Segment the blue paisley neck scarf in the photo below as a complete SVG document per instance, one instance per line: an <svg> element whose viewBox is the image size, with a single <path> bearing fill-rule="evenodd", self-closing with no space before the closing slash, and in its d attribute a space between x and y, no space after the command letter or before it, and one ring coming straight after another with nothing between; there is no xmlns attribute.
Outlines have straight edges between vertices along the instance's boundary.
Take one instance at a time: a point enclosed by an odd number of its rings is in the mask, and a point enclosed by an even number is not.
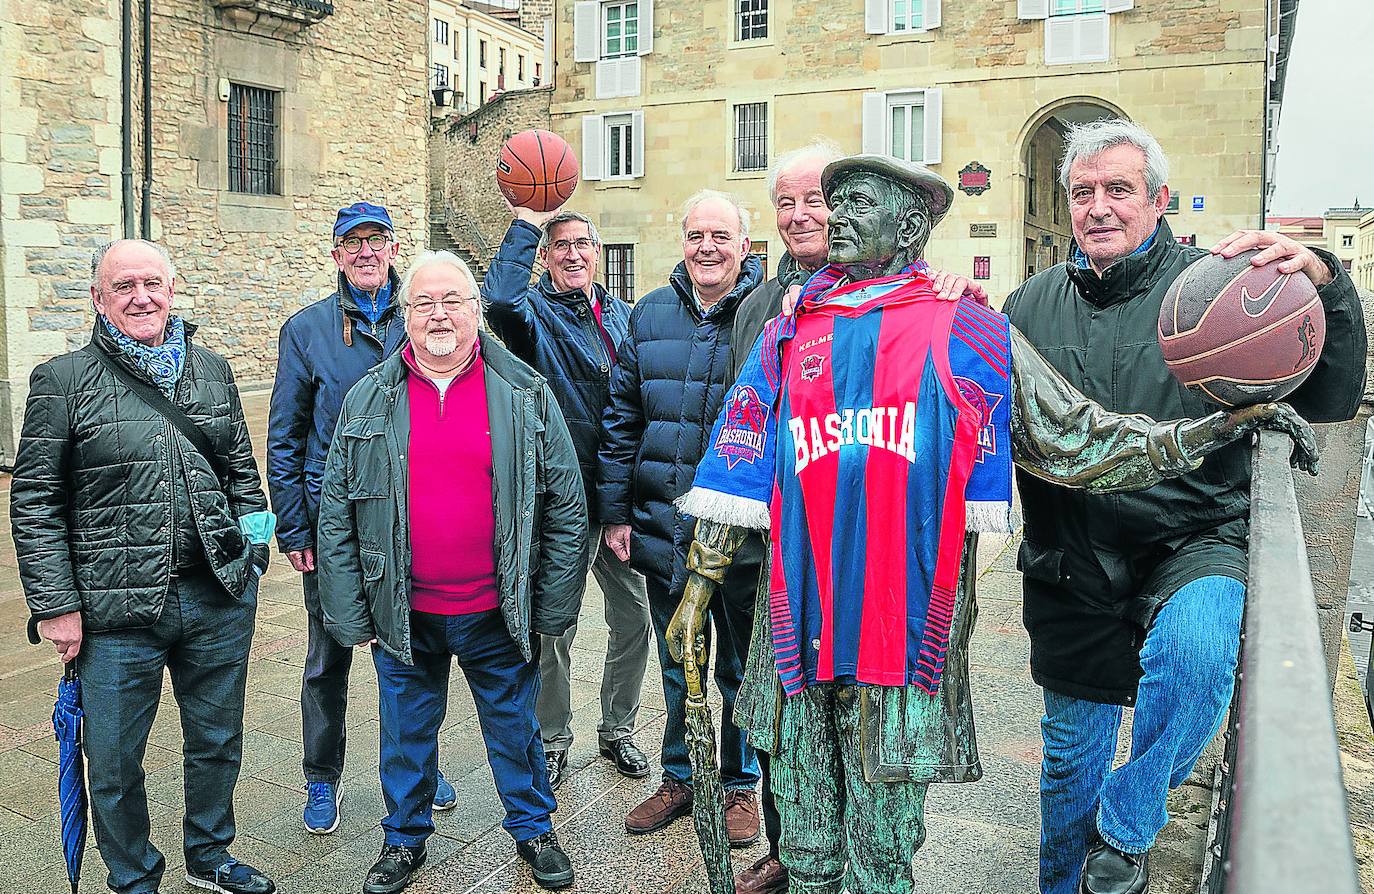
<svg viewBox="0 0 1374 894"><path fill-rule="evenodd" d="M114 327L104 315L100 315L99 319L120 350L132 363L137 371L157 387L170 399L184 369L187 350L185 324L180 318L173 316L169 318L166 338L161 346L150 347L134 340Z"/></svg>

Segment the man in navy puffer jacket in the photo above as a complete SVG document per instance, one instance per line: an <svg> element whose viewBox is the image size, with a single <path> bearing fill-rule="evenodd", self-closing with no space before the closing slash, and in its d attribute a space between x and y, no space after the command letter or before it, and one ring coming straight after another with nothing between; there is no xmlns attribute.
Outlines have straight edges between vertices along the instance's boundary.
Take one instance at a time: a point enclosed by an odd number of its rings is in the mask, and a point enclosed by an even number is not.
<svg viewBox="0 0 1374 894"><path fill-rule="evenodd" d="M601 425L616 355L628 332L629 306L595 282L602 241L592 221L577 212L538 212L515 207L515 217L485 277L481 289L488 325L510 350L546 378L571 432L591 514L589 551L592 571L603 593L609 635L601 691L601 719L598 727L599 749L623 775L636 778L649 774L649 760L632 740L648 656L649 611L643 578L603 545L592 498ZM570 651L577 628L575 623L562 637L543 636L540 654L541 689L536 706L551 789L557 790L566 773L571 742ZM536 250L548 270L531 286L531 273Z"/></svg>
<svg viewBox="0 0 1374 894"><path fill-rule="evenodd" d="M680 597L694 520L677 512L672 502L688 490L723 402L726 382L731 379L730 345L735 313L744 297L763 281L762 264L749 250L747 215L731 197L706 189L688 200L683 219L683 260L672 273L668 284L641 298L633 309L612 381L601 446L597 503L608 546L646 576L651 617L657 638L667 711L662 752L663 778L659 789L627 815L626 829L633 834L652 832L691 811L690 765L685 740L685 684L682 667L667 654L666 629ZM754 788L760 776L756 757L732 717L748 645L760 564L735 561L711 608L716 644L714 678L721 694L721 774L726 793L726 821L732 845L744 846L759 838L759 810Z"/></svg>

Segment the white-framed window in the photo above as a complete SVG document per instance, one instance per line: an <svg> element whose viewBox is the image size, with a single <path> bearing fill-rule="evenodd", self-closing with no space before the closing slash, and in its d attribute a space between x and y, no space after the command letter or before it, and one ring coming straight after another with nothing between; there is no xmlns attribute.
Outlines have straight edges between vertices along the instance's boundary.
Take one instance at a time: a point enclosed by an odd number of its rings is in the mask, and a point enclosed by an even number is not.
<svg viewBox="0 0 1374 894"><path fill-rule="evenodd" d="M1343 234L1342 237L1341 248L1351 248L1354 244L1354 236L1351 234Z"/></svg>
<svg viewBox="0 0 1374 894"><path fill-rule="evenodd" d="M939 28L941 20L941 0L865 0L865 31L870 34L901 34L921 32Z"/></svg>
<svg viewBox="0 0 1374 894"><path fill-rule="evenodd" d="M638 2L614 2L604 4L602 8L602 55L603 60L638 55L638 31L639 25Z"/></svg>
<svg viewBox="0 0 1374 894"><path fill-rule="evenodd" d="M433 19L434 33L434 43L446 46L450 44L450 27L448 22L441 19Z"/></svg>
<svg viewBox="0 0 1374 894"><path fill-rule="evenodd" d="M768 38L768 0L735 0L736 11L735 18L735 41L761 40Z"/></svg>
<svg viewBox="0 0 1374 894"><path fill-rule="evenodd" d="M768 102L753 102L734 105L733 117L732 154L734 172L765 171L768 166Z"/></svg>
<svg viewBox="0 0 1374 894"><path fill-rule="evenodd" d="M595 62L596 99L640 95L640 58L652 52L653 28L653 0L578 0L574 4L574 62Z"/></svg>
<svg viewBox="0 0 1374 894"><path fill-rule="evenodd" d="M862 146L865 153L889 154L906 160L926 164L938 164L941 160L942 124L942 91L938 88L915 88L907 90L869 93L863 95L863 123Z"/></svg>
<svg viewBox="0 0 1374 894"><path fill-rule="evenodd" d="M433 84L432 89L451 86L450 81L450 72L448 66L440 63L434 63L432 73Z"/></svg>
<svg viewBox="0 0 1374 894"><path fill-rule="evenodd" d="M642 110L632 110L627 112L582 116L582 179L587 180L609 180L641 178L644 174L644 119Z"/></svg>
<svg viewBox="0 0 1374 894"><path fill-rule="evenodd" d="M1050 65L1108 61L1110 57L1110 15L1130 11L1134 6L1134 0L1017 0L1018 19L1045 20L1045 64Z"/></svg>

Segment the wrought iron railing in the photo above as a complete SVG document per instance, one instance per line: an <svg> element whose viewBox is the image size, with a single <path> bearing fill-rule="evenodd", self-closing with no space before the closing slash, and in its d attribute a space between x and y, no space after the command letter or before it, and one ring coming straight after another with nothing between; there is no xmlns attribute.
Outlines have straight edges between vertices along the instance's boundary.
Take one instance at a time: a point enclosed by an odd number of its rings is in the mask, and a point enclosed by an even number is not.
<svg viewBox="0 0 1374 894"><path fill-rule="evenodd" d="M444 213L446 227L451 237L457 243L475 254L482 263L488 261L491 253L489 244L477 226L467 216L447 206Z"/></svg>
<svg viewBox="0 0 1374 894"><path fill-rule="evenodd" d="M1360 890L1328 679L1306 549L1288 458L1292 443L1282 434L1264 432L1254 453L1246 610L1237 690L1218 778L1201 889L1204 894L1292 894L1298 892L1357 894Z"/></svg>

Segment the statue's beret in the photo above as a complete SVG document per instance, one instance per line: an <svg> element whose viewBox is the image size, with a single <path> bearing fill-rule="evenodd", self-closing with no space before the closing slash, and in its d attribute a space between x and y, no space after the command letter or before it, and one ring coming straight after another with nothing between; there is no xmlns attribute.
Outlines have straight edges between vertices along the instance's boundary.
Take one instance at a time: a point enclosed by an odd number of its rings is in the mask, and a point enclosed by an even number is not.
<svg viewBox="0 0 1374 894"><path fill-rule="evenodd" d="M931 227L935 226L948 212L954 197L954 191L945 180L922 164L905 161L892 156L877 154L859 154L838 159L828 164L821 174L821 185L826 201L830 203L831 194L839 179L845 174L866 172L892 178L918 191L927 199L931 214Z"/></svg>

